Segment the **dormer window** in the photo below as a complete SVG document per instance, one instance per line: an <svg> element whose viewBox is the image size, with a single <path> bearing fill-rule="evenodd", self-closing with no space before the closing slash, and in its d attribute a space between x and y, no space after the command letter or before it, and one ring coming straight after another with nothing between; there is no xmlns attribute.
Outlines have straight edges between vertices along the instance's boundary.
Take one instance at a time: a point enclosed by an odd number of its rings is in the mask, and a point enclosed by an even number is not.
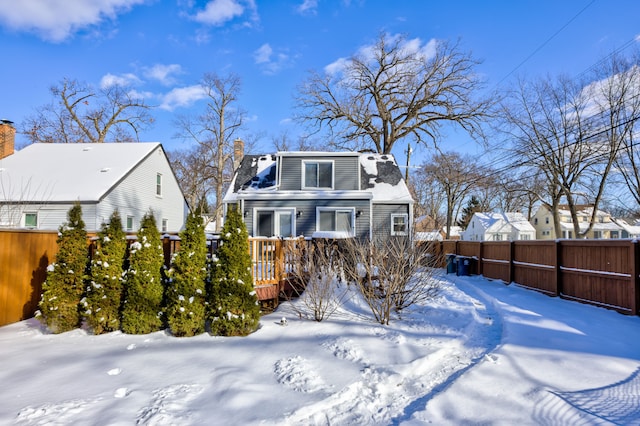
<svg viewBox="0 0 640 426"><path fill-rule="evenodd" d="M334 174L333 171L333 161L303 161L302 174L303 189L333 189Z"/></svg>

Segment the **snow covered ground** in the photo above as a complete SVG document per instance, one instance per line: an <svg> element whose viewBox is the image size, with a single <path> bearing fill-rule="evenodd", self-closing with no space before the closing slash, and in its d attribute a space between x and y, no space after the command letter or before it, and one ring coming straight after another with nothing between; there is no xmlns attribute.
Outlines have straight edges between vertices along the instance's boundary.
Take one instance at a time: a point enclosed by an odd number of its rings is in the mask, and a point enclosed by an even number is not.
<svg viewBox="0 0 640 426"><path fill-rule="evenodd" d="M442 275L443 290L440 296L428 304L409 309L389 326L377 325L355 297L344 311L321 323L298 318L287 304L261 319L261 329L247 338L225 338L203 335L192 338L174 338L162 332L139 336L116 333L93 337L80 330L58 335L47 334L34 319L0 328L0 424L37 425L201 425L455 425L466 424L517 425L578 425L611 424L640 425L640 319L479 278ZM287 326L280 325L281 317L287 317Z"/></svg>

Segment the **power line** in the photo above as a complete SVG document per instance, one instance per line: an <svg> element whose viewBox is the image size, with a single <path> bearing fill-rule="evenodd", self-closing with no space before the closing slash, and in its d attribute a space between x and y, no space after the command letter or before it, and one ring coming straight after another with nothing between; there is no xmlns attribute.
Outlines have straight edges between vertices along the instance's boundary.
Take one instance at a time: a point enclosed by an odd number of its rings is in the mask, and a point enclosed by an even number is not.
<svg viewBox="0 0 640 426"><path fill-rule="evenodd" d="M582 9L565 24L545 41L537 48L504 77L498 82L498 85L509 77L536 54L568 26L597 0L593 0Z"/></svg>

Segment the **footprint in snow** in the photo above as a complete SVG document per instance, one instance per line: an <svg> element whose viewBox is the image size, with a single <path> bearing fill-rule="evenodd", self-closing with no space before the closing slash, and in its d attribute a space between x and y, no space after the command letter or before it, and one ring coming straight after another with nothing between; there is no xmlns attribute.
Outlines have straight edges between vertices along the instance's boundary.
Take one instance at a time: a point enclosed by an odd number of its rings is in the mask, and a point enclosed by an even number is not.
<svg viewBox="0 0 640 426"><path fill-rule="evenodd" d="M328 387L318 373L307 360L299 356L285 358L280 360L275 363L274 370L275 375L278 382L298 392L307 393L311 393L324 390Z"/></svg>
<svg viewBox="0 0 640 426"><path fill-rule="evenodd" d="M113 368L106 373L111 376L115 376L120 374L122 370L119 368Z"/></svg>

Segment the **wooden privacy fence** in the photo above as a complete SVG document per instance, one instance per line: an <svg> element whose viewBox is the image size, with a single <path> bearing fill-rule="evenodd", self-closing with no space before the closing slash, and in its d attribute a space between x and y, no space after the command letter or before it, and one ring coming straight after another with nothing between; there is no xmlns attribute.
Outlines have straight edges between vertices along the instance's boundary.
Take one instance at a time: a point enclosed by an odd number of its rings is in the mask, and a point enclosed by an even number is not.
<svg viewBox="0 0 640 426"><path fill-rule="evenodd" d="M0 326L16 322L33 317L37 309L42 291L42 284L45 280L48 265L54 262L58 250L57 243L58 231L0 229ZM260 300L277 300L286 282L289 270L287 266L293 264L291 258L299 241L251 238L249 242L253 265L254 286ZM164 250L165 264L169 265L171 257L180 247L180 239L175 235L165 235L162 241ZM210 254L216 251L218 239L208 238L208 249ZM92 240L96 235L89 235L88 243L89 253L93 250ZM135 236L130 234L129 239L133 241Z"/></svg>
<svg viewBox="0 0 640 426"><path fill-rule="evenodd" d="M505 242L444 241L435 247L439 254L454 254L474 258L475 269L470 272L482 275L486 278L501 280L507 284L513 283L551 295L613 309L622 313L636 315L640 314L640 247L635 240L536 240Z"/></svg>

